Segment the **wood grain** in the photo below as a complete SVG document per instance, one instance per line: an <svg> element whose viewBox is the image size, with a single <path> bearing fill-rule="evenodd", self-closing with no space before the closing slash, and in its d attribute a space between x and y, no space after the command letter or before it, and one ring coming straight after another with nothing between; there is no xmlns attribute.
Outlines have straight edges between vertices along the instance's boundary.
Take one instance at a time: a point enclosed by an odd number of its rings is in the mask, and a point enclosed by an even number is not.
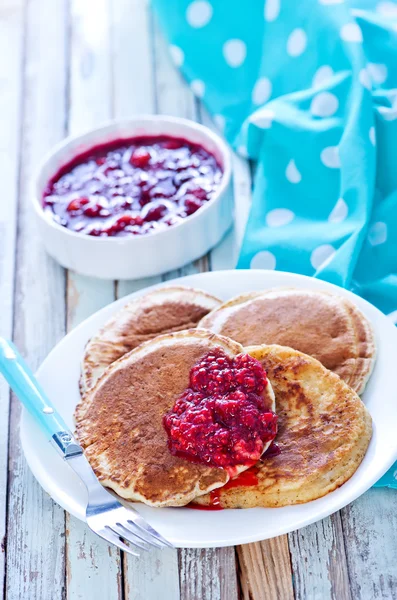
<svg viewBox="0 0 397 600"><path fill-rule="evenodd" d="M295 592L297 600L315 600L319 598L326 600L350 600L351 596L344 540L340 514L336 513L330 517L298 531L289 534L291 558L294 575Z"/></svg>
<svg viewBox="0 0 397 600"><path fill-rule="evenodd" d="M252 191L250 167L248 161L240 157L233 152L232 157L234 209L235 214L234 225L230 232L225 237L210 253L209 262L211 270L217 270L230 269L236 266L241 245L251 204ZM205 125L215 131L222 136L222 132L215 125L209 114L201 104L199 108L200 121Z"/></svg>
<svg viewBox="0 0 397 600"><path fill-rule="evenodd" d="M270 540L239 546L237 550L239 566L240 583L243 600L293 600L292 576L287 536L281 536Z"/></svg>
<svg viewBox="0 0 397 600"><path fill-rule="evenodd" d="M21 96L22 45L23 23L23 3L17 2L11 7L0 6L0 56L9 55L9 60L0 62L0 83L2 91L0 95L0 115L7 115L7 119L2 119L0 130L0 179L2 183L2 192L7 201L0 201L0 287L2 294L2 301L0 315L0 334L8 339L12 337L14 286L18 183L18 166ZM4 380L0 377L0 598L4 596L6 537L7 497L8 455L9 404L10 396L9 389Z"/></svg>
<svg viewBox="0 0 397 600"><path fill-rule="evenodd" d="M156 112L156 99L154 87L153 60L154 61L151 17L147 0L120 0L112 3L112 32L114 97L114 116L118 118L127 118L139 114L152 114ZM161 282L161 276L134 280L118 281L116 293L118 298Z"/></svg>
<svg viewBox="0 0 397 600"><path fill-rule="evenodd" d="M235 550L232 546L227 548L209 549L187 549L180 553L180 578L181 600L237 600L238 596L238 585L237 580Z"/></svg>
<svg viewBox="0 0 397 600"><path fill-rule="evenodd" d="M14 332L16 343L32 367L36 368L47 353L64 336L65 320L64 307L65 285L64 271L45 254L37 233L31 210L31 179L40 159L64 135L66 86L65 29L66 16L64 4L48 0L32 1L27 4L25 39L25 68L20 72L23 76L23 112L20 163L19 209ZM20 447L18 428L20 413L20 403L14 398L11 406L10 435L8 528L7 551L6 596L8 600L32 599L53 600L64 598L65 543L65 524L64 511L54 503L35 481L27 466Z"/></svg>
<svg viewBox="0 0 397 600"><path fill-rule="evenodd" d="M352 600L385 599L397 600L397 569L396 565L397 549L397 495L396 490L382 488L370 490L353 503L346 507L341 512L351 592Z"/></svg>
<svg viewBox="0 0 397 600"><path fill-rule="evenodd" d="M142 553L140 558L136 558L124 555L126 573L125 576L125 600L179 600L180 596L179 591L178 566L177 551L170 549L163 550L152 550L150 554Z"/></svg>
<svg viewBox="0 0 397 600"><path fill-rule="evenodd" d="M154 113L156 108L153 72L153 52L150 17L147 2L139 0L130 1L123 0L112 4L112 25L115 116L119 118L132 116L141 113ZM165 600L177 600L179 596L179 587L177 553L174 549L173 550L153 551L148 554L142 553L139 559L124 554L124 592L125 600L141 600L161 598ZM116 296L120 297L162 281L160 276L133 281L119 281L116 286ZM133 56L140 59L131 60Z"/></svg>
<svg viewBox="0 0 397 600"><path fill-rule="evenodd" d="M66 533L67 537L66 554L66 576L67 598L73 600L95 600L101 597L115 599L122 598L122 578L120 552L93 534L85 524L67 513L66 522ZM67 330L71 329L93 313L114 300L113 286L95 279L91 279L75 274L69 274L67 290Z"/></svg>
<svg viewBox="0 0 397 600"><path fill-rule="evenodd" d="M128 118L135 114L151 114L155 112L155 100L153 70L152 41L149 8L147 0L118 0L111 2L111 15L112 25L111 29L113 88L113 108L114 116L118 118Z"/></svg>
<svg viewBox="0 0 397 600"><path fill-rule="evenodd" d="M6 115L0 126L0 174L5 202L0 202L0 284L2 292L0 335L11 336L13 326L15 341L34 369L65 333L65 322L68 330L115 298L164 280L209 269L227 269L235 267L250 205L251 177L248 161L233 156L236 227L207 257L163 277L112 283L67 274L45 254L30 215L30 182L39 159L68 131L74 135L113 116L126 117L139 112L171 114L199 120L212 127L212 121L173 67L167 53L167 46L144 0L7 0L0 4L0 55L7 58L0 61L0 115ZM21 452L18 431L20 407L15 398L8 408L8 389L0 379L0 542L0 593L7 600L122 600L236 600L240 595L243 600L363 600L382 599L397 600L397 494L390 490L372 490L336 515L297 532L260 543L241 546L236 551L232 548L153 552L138 559L122 556L92 535L84 524L67 515L66 528L64 511L45 494L32 477ZM16 241L17 198L19 198L18 237ZM11 440L7 443L9 419Z"/></svg>
<svg viewBox="0 0 397 600"><path fill-rule="evenodd" d="M68 117L68 132L74 136L111 119L113 106L112 79L111 19L110 5L107 0L71 0L70 34L70 109ZM110 598L115 600L122 597L122 578L120 553L117 548L110 546L92 533L85 524L68 514L66 518L67 536L66 570L67 598L71 600L93 600L97 598ZM67 283L67 330L71 329L92 314L115 299L115 290L113 281L103 281L82 276L69 271Z"/></svg>

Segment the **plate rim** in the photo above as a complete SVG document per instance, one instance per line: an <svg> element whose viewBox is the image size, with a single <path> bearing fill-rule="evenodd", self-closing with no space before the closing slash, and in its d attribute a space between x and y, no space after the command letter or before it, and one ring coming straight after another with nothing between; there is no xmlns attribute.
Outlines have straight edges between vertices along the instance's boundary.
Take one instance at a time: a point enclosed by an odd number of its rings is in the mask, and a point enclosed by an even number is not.
<svg viewBox="0 0 397 600"><path fill-rule="evenodd" d="M243 273L250 274L256 277L259 273L262 277L279 275L288 279L297 279L307 281L309 290L311 283L313 289L327 288L342 296L349 298L360 308L360 304L367 306L370 311L375 311L379 317L390 326L390 331L394 330L397 343L397 329L380 310L363 298L346 289L331 283L308 276L289 272L257 269L235 269L197 273L161 282L135 291L106 305L88 317L64 336L52 349L37 369L36 374L40 381L40 372L45 370L47 363L51 362L53 354L64 341L89 325L89 323L97 320L99 316L103 314L103 321L124 304L155 289L169 287L175 285L188 285L197 288L200 284L196 280L224 276L229 277L233 273ZM377 469L373 475L359 485L357 490L353 490L351 497L348 501L337 502L330 510L326 504L312 516L304 517L297 521L295 526L280 526L276 535L282 535L296 530L321 520L343 508L354 501L372 487L397 459L397 440L396 440L393 457L383 463L382 469ZM58 497L54 498L54 490L48 489L46 481L42 475L42 469L36 465L36 460L29 451L29 421L31 417L23 407L20 424L20 439L25 458L32 473L43 489L65 510L80 520L84 521L81 515L71 510ZM179 548L199 548L222 547L261 541L270 537L259 532L218 541L211 540L207 544L203 541L185 540L177 536L170 540ZM243 509L245 511L282 510L283 507L269 509L259 508ZM217 513L208 511L206 515L214 519ZM328 499L341 487L323 497ZM304 504L310 505L320 499ZM235 511L240 509L225 509Z"/></svg>

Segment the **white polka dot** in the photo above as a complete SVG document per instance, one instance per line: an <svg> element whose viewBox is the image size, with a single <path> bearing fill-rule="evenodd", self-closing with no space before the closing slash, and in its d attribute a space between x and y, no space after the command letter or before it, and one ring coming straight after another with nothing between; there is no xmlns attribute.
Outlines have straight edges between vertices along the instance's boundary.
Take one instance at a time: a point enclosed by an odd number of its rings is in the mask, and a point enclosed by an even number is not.
<svg viewBox="0 0 397 600"><path fill-rule="evenodd" d="M193 80L190 84L191 89L196 96L200 98L204 97L205 91L205 85L203 81L196 79L197 80Z"/></svg>
<svg viewBox="0 0 397 600"><path fill-rule="evenodd" d="M176 67L181 67L184 61L184 54L182 50L182 49L177 46L173 45L172 44L169 48L172 59Z"/></svg>
<svg viewBox="0 0 397 600"><path fill-rule="evenodd" d="M396 310L392 312L388 314L387 313L387 317L395 324L397 324L397 310ZM397 479L397 470L394 475Z"/></svg>
<svg viewBox="0 0 397 600"><path fill-rule="evenodd" d="M378 106L377 109L381 115L382 115L385 120L390 121L397 119L397 107L392 107Z"/></svg>
<svg viewBox="0 0 397 600"><path fill-rule="evenodd" d="M372 88L372 83L370 75L367 69L366 68L362 68L359 73L359 80L362 85L369 90L373 89Z"/></svg>
<svg viewBox="0 0 397 600"><path fill-rule="evenodd" d="M369 74L373 81L377 84L383 84L386 80L388 75L388 71L386 65L373 63L368 63L367 68Z"/></svg>
<svg viewBox="0 0 397 600"><path fill-rule="evenodd" d="M371 142L375 147L376 144L376 135L375 128L376 127L372 126L369 131L369 138Z"/></svg>
<svg viewBox="0 0 397 600"><path fill-rule="evenodd" d="M319 93L313 97L311 104L311 111L314 116L321 117L329 117L333 115L337 111L339 104L338 98L330 92L325 91Z"/></svg>
<svg viewBox="0 0 397 600"><path fill-rule="evenodd" d="M252 100L254 104L259 105L264 104L269 98L271 94L272 90L272 85L270 80L265 77L261 77L263 78L258 79L254 87L252 94Z"/></svg>
<svg viewBox="0 0 397 600"><path fill-rule="evenodd" d="M383 16L389 18L397 18L397 5L393 2L389 1L385 1L383 2L379 2L376 8L376 11Z"/></svg>
<svg viewBox="0 0 397 600"><path fill-rule="evenodd" d="M248 158L248 152L246 146L242 145L240 145L237 149L238 154L245 158Z"/></svg>
<svg viewBox="0 0 397 600"><path fill-rule="evenodd" d="M288 38L287 43L287 53L291 56L296 57L302 54L306 48L307 42L307 37L305 32L301 29L295 29Z"/></svg>
<svg viewBox="0 0 397 600"><path fill-rule="evenodd" d="M226 121L224 116L220 114L218 114L214 116L214 119L213 119L218 129L223 132L225 128Z"/></svg>
<svg viewBox="0 0 397 600"><path fill-rule="evenodd" d="M340 4L344 2L344 0L319 0L320 4L327 5Z"/></svg>
<svg viewBox="0 0 397 600"><path fill-rule="evenodd" d="M268 212L266 216L266 222L269 227L278 227L286 225L290 223L294 219L295 215L291 210L283 208L278 209L274 209Z"/></svg>
<svg viewBox="0 0 397 600"><path fill-rule="evenodd" d="M320 159L325 166L329 168L340 168L341 164L340 162L339 151L337 146L331 146L323 149L320 155Z"/></svg>
<svg viewBox="0 0 397 600"><path fill-rule="evenodd" d="M288 181L295 184L300 182L302 178L301 174L300 173L297 168L294 160L290 160L286 169L286 177Z"/></svg>
<svg viewBox="0 0 397 600"><path fill-rule="evenodd" d="M255 112L250 118L250 122L254 123L254 124L263 129L269 129L271 126L275 115L274 111L268 108L264 107Z"/></svg>
<svg viewBox="0 0 397 600"><path fill-rule="evenodd" d="M312 253L310 259L311 264L313 268L317 270L326 266L332 259L336 251L332 245L328 244L324 244L317 247Z"/></svg>
<svg viewBox="0 0 397 600"><path fill-rule="evenodd" d="M313 78L312 83L313 87L316 88L321 87L331 79L334 74L333 69L328 65L324 65L317 70Z"/></svg>
<svg viewBox="0 0 397 600"><path fill-rule="evenodd" d="M190 26L196 28L200 28L206 25L211 19L213 10L211 5L208 1L204 0L198 0L191 3L188 7L186 13L186 18Z"/></svg>
<svg viewBox="0 0 397 600"><path fill-rule="evenodd" d="M329 222L334 224L342 222L347 218L348 214L348 208L346 203L343 198L339 198L328 218Z"/></svg>
<svg viewBox="0 0 397 600"><path fill-rule="evenodd" d="M363 38L361 29L357 23L348 23L343 26L340 33L342 40L349 42L362 42Z"/></svg>
<svg viewBox="0 0 397 600"><path fill-rule="evenodd" d="M387 227L386 223L380 221L372 224L369 230L368 237L368 241L371 246L375 246L383 244L387 241Z"/></svg>
<svg viewBox="0 0 397 600"><path fill-rule="evenodd" d="M275 20L276 20L279 15L280 9L280 0L265 0L264 13L264 17L266 21L271 22Z"/></svg>
<svg viewBox="0 0 397 600"><path fill-rule="evenodd" d="M246 57L246 47L245 43L241 40L237 39L231 39L224 44L223 49L223 54L226 61L228 65L234 68L238 67L242 65Z"/></svg>
<svg viewBox="0 0 397 600"><path fill-rule="evenodd" d="M252 258L250 264L251 268L256 269L265 269L274 270L276 267L276 258L272 252L266 251L260 251Z"/></svg>

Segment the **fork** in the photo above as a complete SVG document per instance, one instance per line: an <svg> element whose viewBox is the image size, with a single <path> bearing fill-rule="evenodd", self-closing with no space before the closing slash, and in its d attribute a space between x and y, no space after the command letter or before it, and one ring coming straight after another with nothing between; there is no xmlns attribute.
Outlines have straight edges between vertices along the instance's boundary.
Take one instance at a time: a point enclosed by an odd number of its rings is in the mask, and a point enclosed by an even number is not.
<svg viewBox="0 0 397 600"><path fill-rule="evenodd" d="M86 521L91 530L100 537L124 551L135 556L139 556L135 549L148 550L152 547L161 548L174 546L148 524L132 507L126 508L108 491L101 485L84 454L82 449L55 408L46 396L40 385L12 342L0 337L0 371L22 403L40 425L48 440L52 441L63 458L79 477L85 485L88 493L88 501L86 509Z"/></svg>

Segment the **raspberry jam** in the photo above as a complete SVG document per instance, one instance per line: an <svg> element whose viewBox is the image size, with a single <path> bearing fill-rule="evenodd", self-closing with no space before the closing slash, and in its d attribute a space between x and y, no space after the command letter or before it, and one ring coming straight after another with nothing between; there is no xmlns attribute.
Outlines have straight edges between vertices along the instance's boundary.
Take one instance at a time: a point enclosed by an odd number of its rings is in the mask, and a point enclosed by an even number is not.
<svg viewBox="0 0 397 600"><path fill-rule="evenodd" d="M227 469L231 477L236 474L236 465L253 466L262 455L265 443L273 440L277 431L277 416L265 409L263 393L268 383L265 371L257 360L245 354L230 359L222 350L216 349L209 353L190 370L190 385L176 401L173 407L164 417L164 426L168 435L168 443L171 453L191 461Z"/></svg>
<svg viewBox="0 0 397 600"><path fill-rule="evenodd" d="M210 492L210 505L203 505L191 503L186 506L191 509L212 511L217 510L224 510L220 503L221 491L237 487L250 487L255 486L259 483L257 475L258 473L258 468L254 466L249 469L241 473L233 479L230 479L225 485Z"/></svg>
<svg viewBox="0 0 397 600"><path fill-rule="evenodd" d="M214 156L200 146L181 139L166 137L144 137L115 141L96 147L76 158L62 168L48 184L43 195L43 208L54 221L72 231L98 237L142 235L166 229L194 213L212 198L222 180L222 171Z"/></svg>

